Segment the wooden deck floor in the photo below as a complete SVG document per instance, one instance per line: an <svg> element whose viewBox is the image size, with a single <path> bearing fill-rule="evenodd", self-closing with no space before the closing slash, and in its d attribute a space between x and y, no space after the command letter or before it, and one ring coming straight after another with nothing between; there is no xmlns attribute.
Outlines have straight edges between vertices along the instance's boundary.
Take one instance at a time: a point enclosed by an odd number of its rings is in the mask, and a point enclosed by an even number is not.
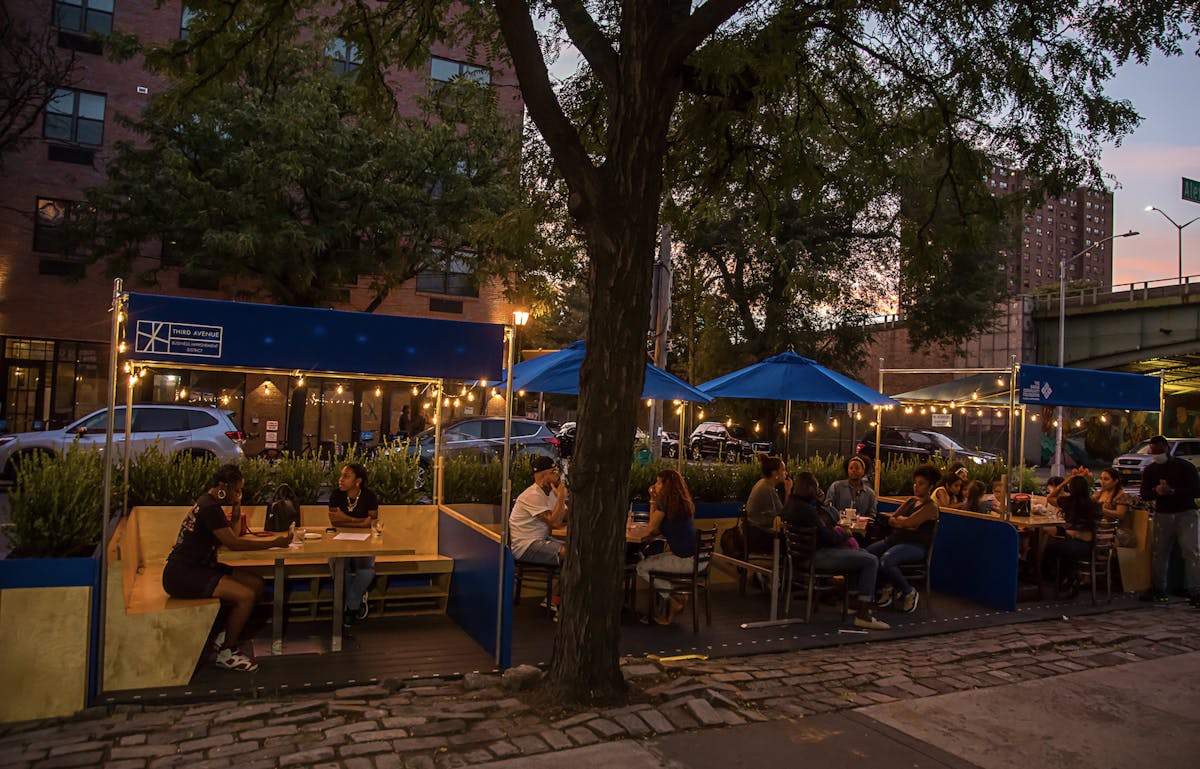
<svg viewBox="0 0 1200 769"><path fill-rule="evenodd" d="M305 691L318 691L381 681L447 676L494 669L492 658L444 614L405 618L372 618L354 627L346 637L342 653L328 654L329 622L289 623L284 642L309 653L270 656L270 628L259 619L254 639L260 670L250 675L220 670L206 660L199 664L189 686L149 690L104 693L100 702L178 702L209 699L281 695ZM886 610L878 616L893 625L891 631L853 632L851 623L841 621L840 606L820 606L811 622L771 628L741 629L740 623L767 619L769 605L766 595L752 588L742 597L732 583L713 585L712 624L693 634L689 614L672 626L644 625L629 615L623 623L620 651L623 656L702 654L715 657L753 654L940 634L968 629L1106 611L1137 605L1133 598L1120 597L1094 608L1083 596L1073 602L1022 603L1016 612L993 611L947 596L936 595L909 615ZM515 608L513 664L541 664L550 661L555 625L533 597ZM645 606L645 592L639 594L639 609ZM795 614L802 616L802 606L792 606Z"/></svg>

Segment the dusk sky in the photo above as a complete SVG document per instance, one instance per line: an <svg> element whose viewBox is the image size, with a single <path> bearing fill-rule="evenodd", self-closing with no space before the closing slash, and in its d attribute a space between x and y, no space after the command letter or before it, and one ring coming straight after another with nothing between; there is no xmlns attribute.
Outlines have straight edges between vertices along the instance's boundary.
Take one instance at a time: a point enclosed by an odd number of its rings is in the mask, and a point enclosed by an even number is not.
<svg viewBox="0 0 1200 769"><path fill-rule="evenodd" d="M1159 213L1144 211L1148 204L1161 208L1181 225L1200 215L1200 204L1181 200L1181 178L1200 179L1200 61L1194 41L1183 56L1170 59L1156 57L1148 67L1125 66L1107 90L1114 97L1129 99L1143 118L1142 124L1118 147L1109 147L1102 158L1105 171L1114 177L1114 233L1139 230L1140 236L1114 240L1113 282L1117 284L1176 277L1178 273L1178 230ZM1183 275L1200 275L1200 220L1183 230Z"/></svg>

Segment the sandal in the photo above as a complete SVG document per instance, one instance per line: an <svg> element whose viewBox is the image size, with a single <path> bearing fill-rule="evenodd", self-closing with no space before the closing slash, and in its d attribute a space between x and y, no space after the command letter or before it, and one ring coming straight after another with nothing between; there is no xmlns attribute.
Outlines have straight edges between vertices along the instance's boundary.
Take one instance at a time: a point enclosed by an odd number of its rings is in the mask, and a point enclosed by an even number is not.
<svg viewBox="0 0 1200 769"><path fill-rule="evenodd" d="M225 669L243 672L254 672L258 670L259 666L252 658L236 649L227 647L222 649L218 654L215 661L216 665Z"/></svg>

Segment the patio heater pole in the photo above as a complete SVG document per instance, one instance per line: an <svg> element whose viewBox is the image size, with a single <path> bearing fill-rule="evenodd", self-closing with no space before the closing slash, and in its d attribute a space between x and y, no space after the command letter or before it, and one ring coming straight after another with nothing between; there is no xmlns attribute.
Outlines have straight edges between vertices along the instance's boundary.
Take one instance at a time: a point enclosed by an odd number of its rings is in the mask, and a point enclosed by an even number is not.
<svg viewBox="0 0 1200 769"><path fill-rule="evenodd" d="M676 452L677 466L677 470L682 476L684 461L684 432L687 407L687 403L681 403L678 410L679 416L679 431Z"/></svg>
<svg viewBox="0 0 1200 769"><path fill-rule="evenodd" d="M122 515L127 515L129 511L129 484L132 417L133 391L135 380L133 372L127 380L124 437L123 466L123 492Z"/></svg>
<svg viewBox="0 0 1200 769"><path fill-rule="evenodd" d="M434 409L434 434L435 456L433 493L435 507L442 505L443 458L441 453L442 447L442 418L443 380L438 379L434 387L435 400Z"/></svg>

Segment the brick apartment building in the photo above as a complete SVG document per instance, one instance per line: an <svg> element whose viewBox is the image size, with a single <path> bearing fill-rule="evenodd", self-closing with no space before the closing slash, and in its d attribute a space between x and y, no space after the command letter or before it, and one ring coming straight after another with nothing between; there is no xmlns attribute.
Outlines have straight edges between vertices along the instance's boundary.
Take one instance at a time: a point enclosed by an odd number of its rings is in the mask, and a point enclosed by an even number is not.
<svg viewBox="0 0 1200 769"><path fill-rule="evenodd" d="M71 88L59 90L31 132L31 142L5 157L4 181L0 188L0 418L7 432L62 426L102 406L107 378L109 307L113 285L101 265L86 267L54 253L55 229L71 202L80 199L85 188L104 183L104 165L116 140L135 140L116 119L117 114L138 115L164 87L164 81L144 70L139 59L121 63L111 61L88 33L121 30L153 42L168 41L184 33L188 12L175 0L9 0L9 14L49 30L66 56L74 51L78 71ZM212 372L157 370L142 383L134 397L141 401L213 404L236 412L234 419L248 435L247 452L262 450L267 421L279 421L282 444L288 392L294 394L299 383L291 378ZM305 443L351 439L351 432L394 433L402 404L420 408L420 398L410 388L309 378L305 384L308 402L303 427ZM477 286L452 260L440 272L427 272L392 292L376 312L486 322L505 322L513 311L497 282ZM402 104L442 81L464 73L492 84L503 112L519 127L523 108L513 72L501 63L472 60L465 48L435 46L431 60L419 69L396 71L389 76ZM186 296L228 298L214 277L176 271L161 271L158 286L147 290ZM370 302L369 278L363 275L337 309L362 309ZM464 404L461 414L481 409Z"/></svg>
<svg viewBox="0 0 1200 769"><path fill-rule="evenodd" d="M1113 196L1111 192L1087 188L1079 188L1055 198L1049 198L1038 208L1023 215L1017 239L1010 251L1009 293L1014 296L1028 294L1042 286L1059 284L1059 262L1078 253L1113 234ZM1111 286L1112 276L1112 241L1103 243L1067 266L1067 283L1083 280L1105 287ZM994 194L1003 195L1029 189L1029 182L1023 171L996 165L986 181Z"/></svg>

